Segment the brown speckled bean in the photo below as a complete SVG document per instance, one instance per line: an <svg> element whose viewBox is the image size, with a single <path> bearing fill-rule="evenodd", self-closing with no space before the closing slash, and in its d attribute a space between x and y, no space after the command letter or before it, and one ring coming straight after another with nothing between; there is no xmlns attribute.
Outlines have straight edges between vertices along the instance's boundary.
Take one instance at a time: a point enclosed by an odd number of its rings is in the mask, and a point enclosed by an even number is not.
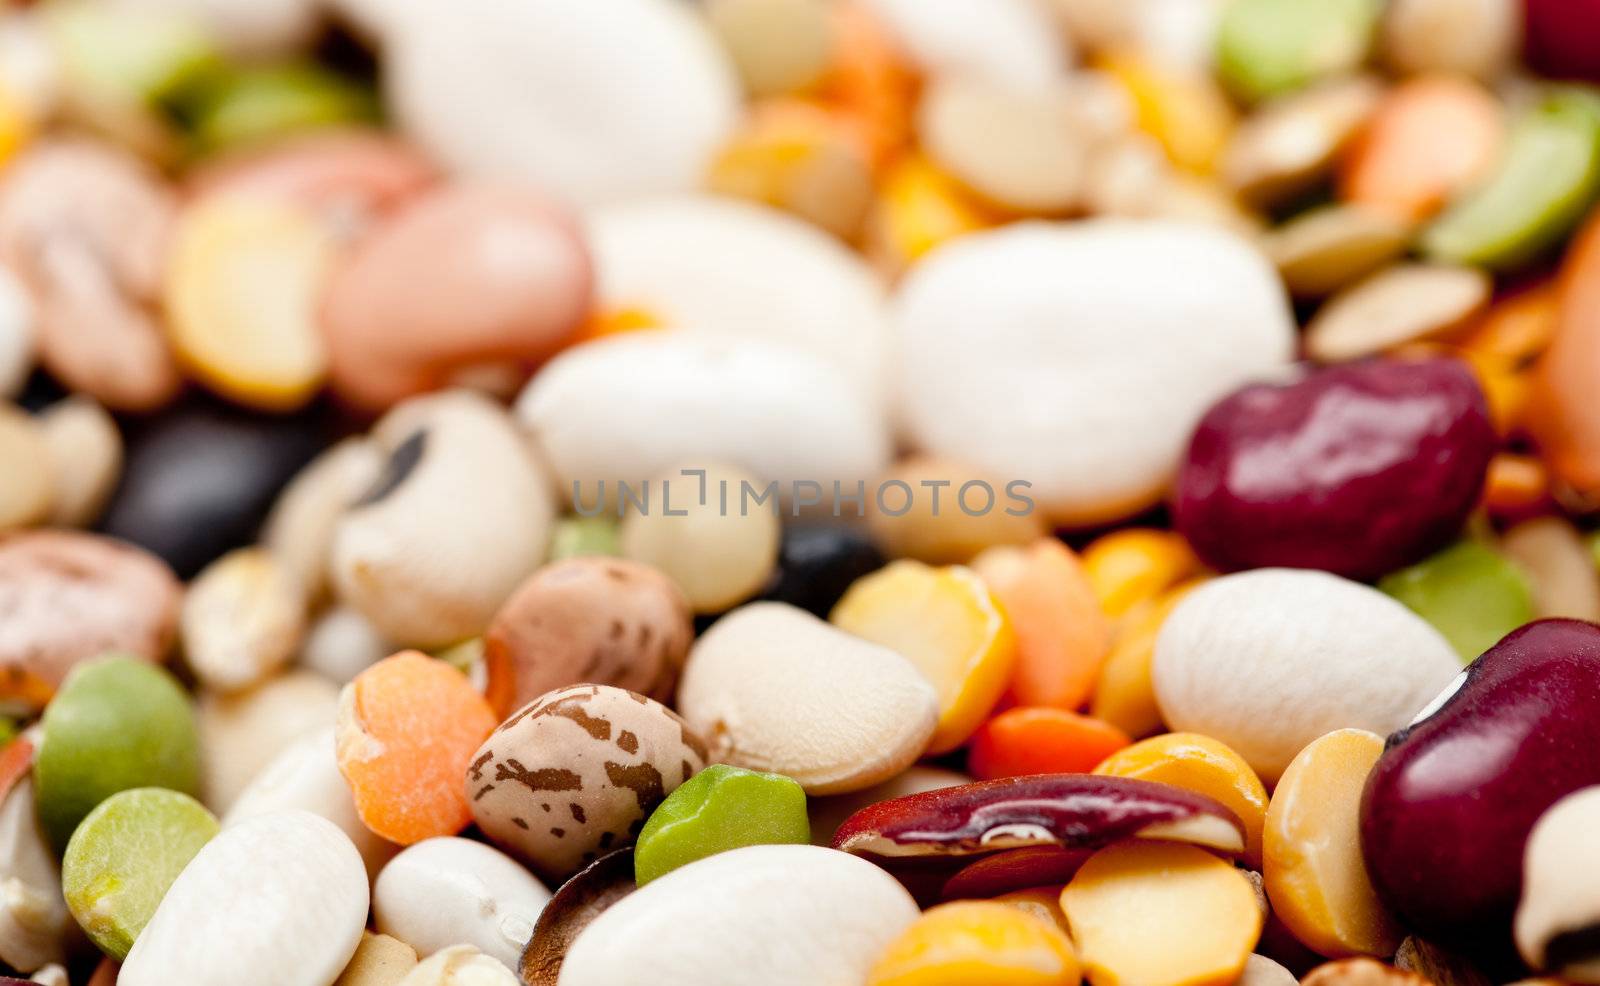
<svg viewBox="0 0 1600 986"><path fill-rule="evenodd" d="M632 843L652 810L672 791L707 764L707 747L674 712L654 701L623 689L600 685L582 685L556 690L522 708L496 730L475 754L465 779L465 789L476 822L486 835L551 879L562 878L606 852Z"/></svg>

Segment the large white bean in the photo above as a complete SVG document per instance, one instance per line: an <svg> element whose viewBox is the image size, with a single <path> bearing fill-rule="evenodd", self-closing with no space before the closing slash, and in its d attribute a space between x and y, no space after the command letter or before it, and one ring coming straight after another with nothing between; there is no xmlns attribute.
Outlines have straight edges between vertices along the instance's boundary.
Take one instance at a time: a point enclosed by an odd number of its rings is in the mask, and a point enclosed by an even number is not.
<svg viewBox="0 0 1600 986"><path fill-rule="evenodd" d="M346 835L331 822L305 811L284 811L258 816L225 829L199 852L173 884L121 967L118 986L326 986L340 974L360 943L369 904L367 877L360 856Z"/></svg>
<svg viewBox="0 0 1600 986"><path fill-rule="evenodd" d="M535 180L547 191L585 205L695 187L739 115L740 90L735 71L694 9L676 0L563 0L531 4L520 0L475 0L470 17L452 3L414 3L388 29L384 73L389 104L401 124L420 145L454 169L481 175Z"/></svg>
<svg viewBox="0 0 1600 986"><path fill-rule="evenodd" d="M603 479L611 496L618 480L637 485L671 467L687 463L721 462L742 467L764 481L813 481L831 494L831 482L841 481L845 494L883 469L889 457L889 439L882 411L866 400L838 369L802 351L762 342L683 332L644 332L576 347L549 363L518 398L517 415L529 426L560 481L562 494L571 497L574 482L581 483L586 504L592 504Z"/></svg>
<svg viewBox="0 0 1600 986"><path fill-rule="evenodd" d="M930 683L900 654L843 632L797 608L779 603L753 603L724 616L694 645L681 680L677 711L710 745L713 758L749 768L783 773L799 781L809 794L833 794L863 789L900 773L921 755L937 721L937 699Z"/></svg>
<svg viewBox="0 0 1600 986"><path fill-rule="evenodd" d="M605 910L575 939L561 967L559 986L813 986L854 986L864 981L881 951L919 915L910 895L887 873L865 860L829 849L806 845L763 845L737 849L694 862L653 881Z"/></svg>
<svg viewBox="0 0 1600 986"><path fill-rule="evenodd" d="M1153 654L1153 683L1161 715L1171 729L1213 736L1237 750L1268 784L1275 780L1303 747L1321 735L1342 728L1358 728L1384 735L1403 727L1459 673L1462 665L1449 644L1435 629L1398 602L1372 588L1326 573L1306 570L1260 569L1214 579L1186 595L1161 627Z"/></svg>
<svg viewBox="0 0 1600 986"><path fill-rule="evenodd" d="M882 397L888 340L884 289L862 260L834 238L799 219L766 206L708 195L681 195L623 204L596 211L587 224L597 277L598 301L603 310L639 310L666 326L692 331L782 343L812 353L840 369L873 401Z"/></svg>
<svg viewBox="0 0 1600 986"><path fill-rule="evenodd" d="M933 254L910 273L895 301L898 384L904 421L919 446L1010 480L1026 480L1041 508L1059 524L1081 524L1116 520L1157 502L1173 474L1193 426L1211 403L1244 382L1287 364L1294 349L1294 325L1282 284L1270 263L1244 239L1220 229L1163 221L1098 220L1072 223L1029 222L963 238Z"/></svg>
<svg viewBox="0 0 1600 986"><path fill-rule="evenodd" d="M458 837L439 837L422 841L401 852L382 869L374 888L374 913L377 930L405 942L425 957L457 944L469 944L514 970L540 913L552 894L522 865L492 847Z"/></svg>

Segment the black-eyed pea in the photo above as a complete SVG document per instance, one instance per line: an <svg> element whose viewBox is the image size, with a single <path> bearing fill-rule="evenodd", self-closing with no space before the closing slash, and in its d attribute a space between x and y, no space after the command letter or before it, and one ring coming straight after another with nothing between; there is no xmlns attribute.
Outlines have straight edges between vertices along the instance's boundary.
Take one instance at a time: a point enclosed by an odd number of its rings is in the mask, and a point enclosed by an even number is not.
<svg viewBox="0 0 1600 986"><path fill-rule="evenodd" d="M11 788L0 805L0 874L6 892L0 902L0 962L25 973L64 958L63 946L73 922L63 896L57 860L36 818L33 782L25 777Z"/></svg>
<svg viewBox="0 0 1600 986"><path fill-rule="evenodd" d="M449 392L411 400L398 406L374 428L373 438L389 457L381 476L337 523L330 568L340 597L361 612L382 635L403 646L434 647L449 645L482 632L500 605L544 557L554 508L546 476L507 416L488 399L464 392Z"/></svg>
<svg viewBox="0 0 1600 986"><path fill-rule="evenodd" d="M517 966L521 953L551 892L518 862L490 846L459 837L435 837L408 847L382 868L373 887L373 905L376 930L411 945L424 959L458 945L469 945L509 971Z"/></svg>
<svg viewBox="0 0 1600 986"><path fill-rule="evenodd" d="M383 637L360 612L344 604L336 604L321 612L309 626L299 656L299 665L341 685L349 682L364 669L401 649Z"/></svg>
<svg viewBox="0 0 1600 986"><path fill-rule="evenodd" d="M487 698L502 716L552 690L582 682L615 685L660 701L669 701L693 637L692 613L685 595L669 577L647 565L621 559L576 558L546 566L527 579L496 613L483 638L487 674Z"/></svg>
<svg viewBox="0 0 1600 986"><path fill-rule="evenodd" d="M188 587L180 613L179 632L186 661L204 687L226 693L244 690L268 678L291 660L303 635L306 617L304 595L291 573L268 551L257 547L238 549L208 565Z"/></svg>
<svg viewBox="0 0 1600 986"><path fill-rule="evenodd" d="M293 669L234 695L203 690L198 701L197 720L202 750L202 801L219 815L226 813L259 772L290 744L305 735L335 724L339 688L334 683L310 671Z"/></svg>
<svg viewBox="0 0 1600 986"><path fill-rule="evenodd" d="M1514 923L1514 936L1521 955L1530 965L1572 983L1600 984L1600 948L1596 944L1600 920L1600 892L1593 877L1600 865L1600 843L1594 836L1600 821L1600 787L1587 787L1565 797L1547 809L1531 831L1524 855L1523 888Z"/></svg>
<svg viewBox="0 0 1600 986"><path fill-rule="evenodd" d="M657 702L624 689L601 685L579 685L555 690L526 705L504 723L479 748L463 781L474 819L485 834L554 881L564 878L608 851L633 843L651 811L669 794L710 762L705 743L679 715Z"/></svg>
<svg viewBox="0 0 1600 986"><path fill-rule="evenodd" d="M333 986L396 986L419 964L416 952L411 946L391 936L364 931L360 945Z"/></svg>
<svg viewBox="0 0 1600 986"><path fill-rule="evenodd" d="M49 443L35 419L19 408L6 402L0 402L0 460L7 464L0 482L0 533L39 524L50 516L55 495L54 463Z"/></svg>
<svg viewBox="0 0 1600 986"><path fill-rule="evenodd" d="M693 646L678 693L677 708L688 724L710 742L713 759L753 769L786 774L802 783L808 795L847 793L866 788L900 774L924 752L938 721L938 701L933 686L902 655L839 630L796 608L778 603L754 603L723 617Z"/></svg>
<svg viewBox="0 0 1600 986"><path fill-rule="evenodd" d="M288 810L255 817L225 829L203 847L173 883L150 922L139 935L118 975L118 986L169 986L174 983L229 983L238 986L276 986L289 983L332 983L361 943L369 905L367 876L358 852L337 825L305 811Z"/></svg>
<svg viewBox="0 0 1600 986"><path fill-rule="evenodd" d="M52 526L82 527L92 524L102 513L120 477L123 458L122 436L117 424L105 408L91 398L83 395L74 395L47 408L38 416L37 421L50 455L54 492L49 521Z"/></svg>
<svg viewBox="0 0 1600 986"><path fill-rule="evenodd" d="M1305 346L1309 355L1322 362L1337 362L1362 358L1410 342L1441 336L1461 327L1490 301L1494 283L1489 274L1479 268L1438 264L1397 264L1358 282L1335 295L1317 313L1306 327Z"/></svg>
<svg viewBox="0 0 1600 986"><path fill-rule="evenodd" d="M781 535L777 504L750 507L744 492L748 489L759 491L764 487L754 475L736 467L719 464L688 465L667 471L654 481L660 500L642 511L630 504L621 526L621 543L625 557L656 567L675 581L696 613L721 612L755 595L767 582L776 566Z"/></svg>
<svg viewBox="0 0 1600 986"><path fill-rule="evenodd" d="M275 555L300 584L309 602L322 598L329 580L329 566L335 532L342 514L377 479L384 467L384 455L372 442L353 437L328 448L298 472L278 496L263 526L261 544Z"/></svg>

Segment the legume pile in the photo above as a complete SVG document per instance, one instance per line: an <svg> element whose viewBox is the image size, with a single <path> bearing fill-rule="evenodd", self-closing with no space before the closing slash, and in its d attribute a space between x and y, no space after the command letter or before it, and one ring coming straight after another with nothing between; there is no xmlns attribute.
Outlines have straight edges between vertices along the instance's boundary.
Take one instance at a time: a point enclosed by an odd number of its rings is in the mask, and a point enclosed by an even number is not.
<svg viewBox="0 0 1600 986"><path fill-rule="evenodd" d="M1600 0L0 0L0 986L1131 986L1600 985Z"/></svg>

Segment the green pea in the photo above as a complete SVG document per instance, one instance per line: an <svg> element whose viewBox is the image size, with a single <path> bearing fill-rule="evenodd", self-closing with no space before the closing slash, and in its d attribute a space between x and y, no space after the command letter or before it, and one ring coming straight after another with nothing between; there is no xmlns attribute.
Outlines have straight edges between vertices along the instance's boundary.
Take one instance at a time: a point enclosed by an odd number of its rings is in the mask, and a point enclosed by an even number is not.
<svg viewBox="0 0 1600 986"><path fill-rule="evenodd" d="M809 844L810 834L805 795L799 783L786 776L719 764L708 767L677 788L654 811L639 834L634 851L635 880L641 886L683 865L722 852L752 844Z"/></svg>
<svg viewBox="0 0 1600 986"><path fill-rule="evenodd" d="M94 943L114 959L123 960L167 892L187 864L219 830L218 820L199 802L185 794L160 788L142 788L119 792L99 804L77 827L67 845L62 864L62 887L69 910Z"/></svg>
<svg viewBox="0 0 1600 986"><path fill-rule="evenodd" d="M620 541L620 527L615 519L601 516L593 517L568 516L558 520L554 528L548 560L552 562L566 560L571 558L597 556L620 557L622 553Z"/></svg>
<svg viewBox="0 0 1600 986"><path fill-rule="evenodd" d="M367 88L347 78L316 65L296 63L242 68L228 73L194 97L192 128L194 141L202 152L213 152L325 126L374 121L378 115L376 96Z"/></svg>
<svg viewBox="0 0 1600 986"><path fill-rule="evenodd" d="M1385 576L1377 587L1420 615L1443 634L1465 663L1472 661L1508 633L1534 618L1531 591L1524 575L1510 560L1479 541L1468 540L1457 544L1415 564Z"/></svg>
<svg viewBox="0 0 1600 986"><path fill-rule="evenodd" d="M435 652L434 656L466 675L471 676L475 667L482 663L484 650L484 642L482 636L473 637Z"/></svg>
<svg viewBox="0 0 1600 986"><path fill-rule="evenodd" d="M1217 34L1217 67L1223 81L1241 98L1254 102L1298 89L1318 79L1352 70L1366 60L1381 5L1375 0L1232 0L1224 11Z"/></svg>
<svg viewBox="0 0 1600 986"><path fill-rule="evenodd" d="M69 674L42 718L42 734L33 767L39 819L53 845L63 850L79 822L102 801L120 791L143 787L162 787L197 795L200 783L200 747L194 716L187 695L175 679L162 668L132 657L110 656L79 665Z"/></svg>
<svg viewBox="0 0 1600 986"><path fill-rule="evenodd" d="M1504 156L1493 177L1455 204L1422 233L1421 250L1433 259L1500 270L1516 269L1558 243L1575 227L1600 192L1600 93L1585 87L1571 86L1554 89L1540 104L1523 113L1513 125Z"/></svg>

